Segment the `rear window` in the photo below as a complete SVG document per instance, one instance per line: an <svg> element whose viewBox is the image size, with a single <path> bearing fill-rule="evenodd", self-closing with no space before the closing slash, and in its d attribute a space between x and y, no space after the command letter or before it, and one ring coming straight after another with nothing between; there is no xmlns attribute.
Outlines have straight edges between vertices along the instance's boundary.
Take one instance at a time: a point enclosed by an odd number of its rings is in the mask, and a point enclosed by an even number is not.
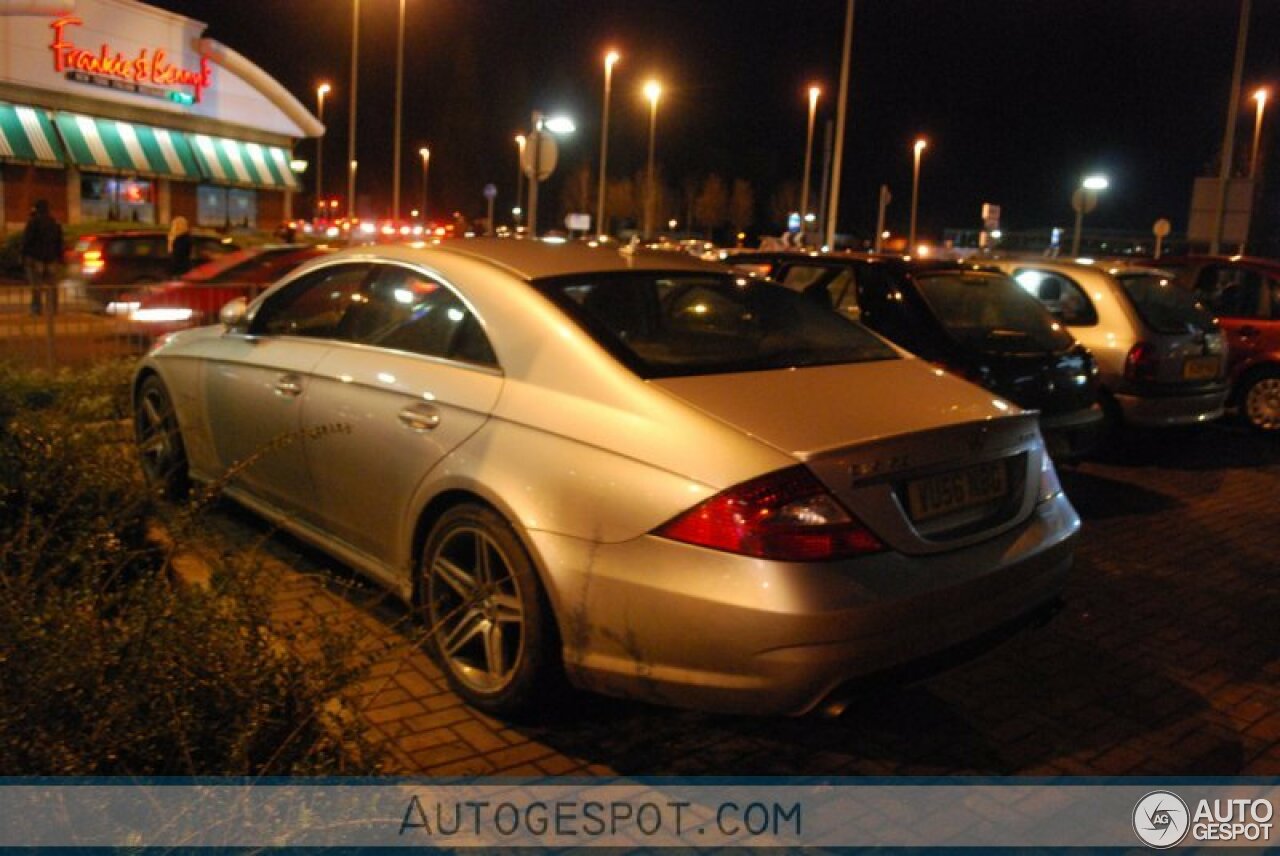
<svg viewBox="0 0 1280 856"><path fill-rule="evenodd" d="M1171 334L1213 330L1216 326L1212 315L1198 304L1195 298L1185 290L1178 288L1169 276L1158 272L1128 272L1115 274L1143 322L1157 332Z"/></svg>
<svg viewBox="0 0 1280 856"><path fill-rule="evenodd" d="M1048 312L1037 299L1031 296L1010 278L996 274L959 272L917 274L916 280L928 304L950 335L965 346L985 351L1005 353L1054 352L1072 347L1074 339Z"/></svg>
<svg viewBox="0 0 1280 856"><path fill-rule="evenodd" d="M642 272L636 273L568 277L536 282L535 286L557 304L591 336L641 377L654 378L765 370L895 359L898 353L865 328L800 295L766 281L712 274Z"/></svg>

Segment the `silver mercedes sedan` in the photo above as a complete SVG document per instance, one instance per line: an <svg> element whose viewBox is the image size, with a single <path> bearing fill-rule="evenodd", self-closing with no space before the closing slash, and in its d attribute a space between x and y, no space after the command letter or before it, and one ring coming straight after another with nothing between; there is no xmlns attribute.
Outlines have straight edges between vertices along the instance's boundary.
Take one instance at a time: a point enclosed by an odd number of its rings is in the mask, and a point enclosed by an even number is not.
<svg viewBox="0 0 1280 856"><path fill-rule="evenodd" d="M679 706L762 714L801 714L844 692L851 681L939 653L1020 619L1059 596L1080 524L1045 453L1035 416L903 352L862 327L784 288L679 254L529 241L480 239L350 250L304 265L251 303L228 304L220 325L173 334L140 362L134 388L137 441L147 478L173 497L197 482L225 481L229 496L365 573L421 609L434 653L455 690L479 709L508 714L541 703L562 676L581 688Z"/></svg>

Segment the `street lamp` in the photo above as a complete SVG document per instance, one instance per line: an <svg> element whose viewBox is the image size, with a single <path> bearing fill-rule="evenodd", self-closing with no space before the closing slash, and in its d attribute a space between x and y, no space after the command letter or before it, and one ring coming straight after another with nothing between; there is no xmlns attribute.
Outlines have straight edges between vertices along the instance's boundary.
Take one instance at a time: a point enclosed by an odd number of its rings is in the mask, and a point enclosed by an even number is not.
<svg viewBox="0 0 1280 856"><path fill-rule="evenodd" d="M405 0L399 0L399 9L396 78L393 154L393 183L392 216L393 222L399 224L400 214L401 165L401 142L404 60L405 16L406 12Z"/></svg>
<svg viewBox="0 0 1280 856"><path fill-rule="evenodd" d="M430 150L426 146L419 149L418 153L422 160L422 188L421 217L424 222L429 219L427 215L428 185L428 174L430 154Z"/></svg>
<svg viewBox="0 0 1280 856"><path fill-rule="evenodd" d="M916 231L919 190L920 170L922 152L927 146L927 141L919 137L913 144L914 157L912 195L908 242L907 247L909 253L913 252L916 245Z"/></svg>
<svg viewBox="0 0 1280 856"><path fill-rule="evenodd" d="M1256 180L1260 148L1260 142L1265 106L1269 96L1269 90L1264 87L1256 90L1251 98L1257 102L1254 134L1251 154L1249 176L1251 181Z"/></svg>
<svg viewBox="0 0 1280 856"><path fill-rule="evenodd" d="M808 88L809 104L807 130L801 198L801 215L803 224L809 213L809 198L811 159L817 103L821 90L815 85ZM802 235L808 227L802 226Z"/></svg>
<svg viewBox="0 0 1280 856"><path fill-rule="evenodd" d="M604 58L605 70L600 156L600 167L597 206L597 233L602 239L607 233L605 218L605 211L607 176L607 148L612 69L621 56L616 51L610 50Z"/></svg>
<svg viewBox="0 0 1280 856"><path fill-rule="evenodd" d="M546 134L564 135L575 132L575 123L567 117L561 116L545 118L541 112L533 111L531 119L531 130L527 140L533 144L529 160L529 171L530 176L528 214L528 230L531 237L537 238L537 220L538 188L540 181L547 177L541 174L544 159L549 161L546 171L547 175L554 170L555 141ZM544 149L550 147L550 153L544 155Z"/></svg>
<svg viewBox="0 0 1280 856"><path fill-rule="evenodd" d="M316 202L315 208L320 216L324 215L323 206L324 206L322 180L323 176L323 144L325 134L323 130L317 139L316 150L317 171L316 176L316 186L315 190ZM317 88L317 118L323 126L324 105L325 97L331 90L329 83L322 83Z"/></svg>
<svg viewBox="0 0 1280 856"><path fill-rule="evenodd" d="M1073 193L1072 202L1076 215L1071 254L1073 258L1079 256L1083 218L1084 214L1093 210L1096 206L1099 192L1106 190L1109 186L1109 180L1104 175L1092 175L1084 178L1079 188Z"/></svg>
<svg viewBox="0 0 1280 856"><path fill-rule="evenodd" d="M523 192L523 167L524 155L527 139L524 134L518 134L513 137L518 149L517 168L516 197L513 213L514 224L518 231Z"/></svg>
<svg viewBox="0 0 1280 856"><path fill-rule="evenodd" d="M643 233L645 240L650 240L652 236L652 224L655 189L655 166L656 112L661 93L661 85L655 80L649 80L644 87L644 94L650 104L650 114L647 169L646 192Z"/></svg>
<svg viewBox="0 0 1280 856"><path fill-rule="evenodd" d="M353 0L350 89L349 100L348 157L349 164L347 202L347 214L349 219L354 219L356 208L356 137L358 62L358 47L360 0Z"/></svg>

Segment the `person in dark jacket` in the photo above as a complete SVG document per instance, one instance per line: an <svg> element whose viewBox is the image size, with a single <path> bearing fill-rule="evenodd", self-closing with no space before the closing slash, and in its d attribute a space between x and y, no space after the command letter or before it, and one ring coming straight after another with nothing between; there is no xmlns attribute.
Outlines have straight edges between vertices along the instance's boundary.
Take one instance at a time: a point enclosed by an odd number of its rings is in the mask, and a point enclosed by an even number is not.
<svg viewBox="0 0 1280 856"><path fill-rule="evenodd" d="M168 236L168 246L171 262L171 272L173 276L177 277L189 271L192 267L193 240L187 219L181 215L173 218Z"/></svg>
<svg viewBox="0 0 1280 856"><path fill-rule="evenodd" d="M40 199L35 203L23 233L21 253L31 293L31 313L37 316L42 312L42 295L48 294L50 314L57 314L57 281L59 266L63 252L63 236L61 227L51 214L47 200Z"/></svg>

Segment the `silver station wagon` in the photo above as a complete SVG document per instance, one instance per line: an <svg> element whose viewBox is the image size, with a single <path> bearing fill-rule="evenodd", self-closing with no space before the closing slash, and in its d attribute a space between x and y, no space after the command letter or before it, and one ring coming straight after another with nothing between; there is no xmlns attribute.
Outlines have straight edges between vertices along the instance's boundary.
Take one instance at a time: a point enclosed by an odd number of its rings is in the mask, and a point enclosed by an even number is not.
<svg viewBox="0 0 1280 856"><path fill-rule="evenodd" d="M136 432L145 472L153 484L177 496L189 482L227 478L229 495L417 604L432 631L429 645L455 690L476 707L505 714L539 703L564 676L579 687L673 705L762 714L800 714L838 696L849 681L943 651L1024 618L1060 594L1080 524L1045 453L1035 416L900 351L864 328L791 292L689 257L574 244L479 239L349 250L303 266L250 304L236 300L223 310L224 325L174 333L140 362L135 385Z"/></svg>

